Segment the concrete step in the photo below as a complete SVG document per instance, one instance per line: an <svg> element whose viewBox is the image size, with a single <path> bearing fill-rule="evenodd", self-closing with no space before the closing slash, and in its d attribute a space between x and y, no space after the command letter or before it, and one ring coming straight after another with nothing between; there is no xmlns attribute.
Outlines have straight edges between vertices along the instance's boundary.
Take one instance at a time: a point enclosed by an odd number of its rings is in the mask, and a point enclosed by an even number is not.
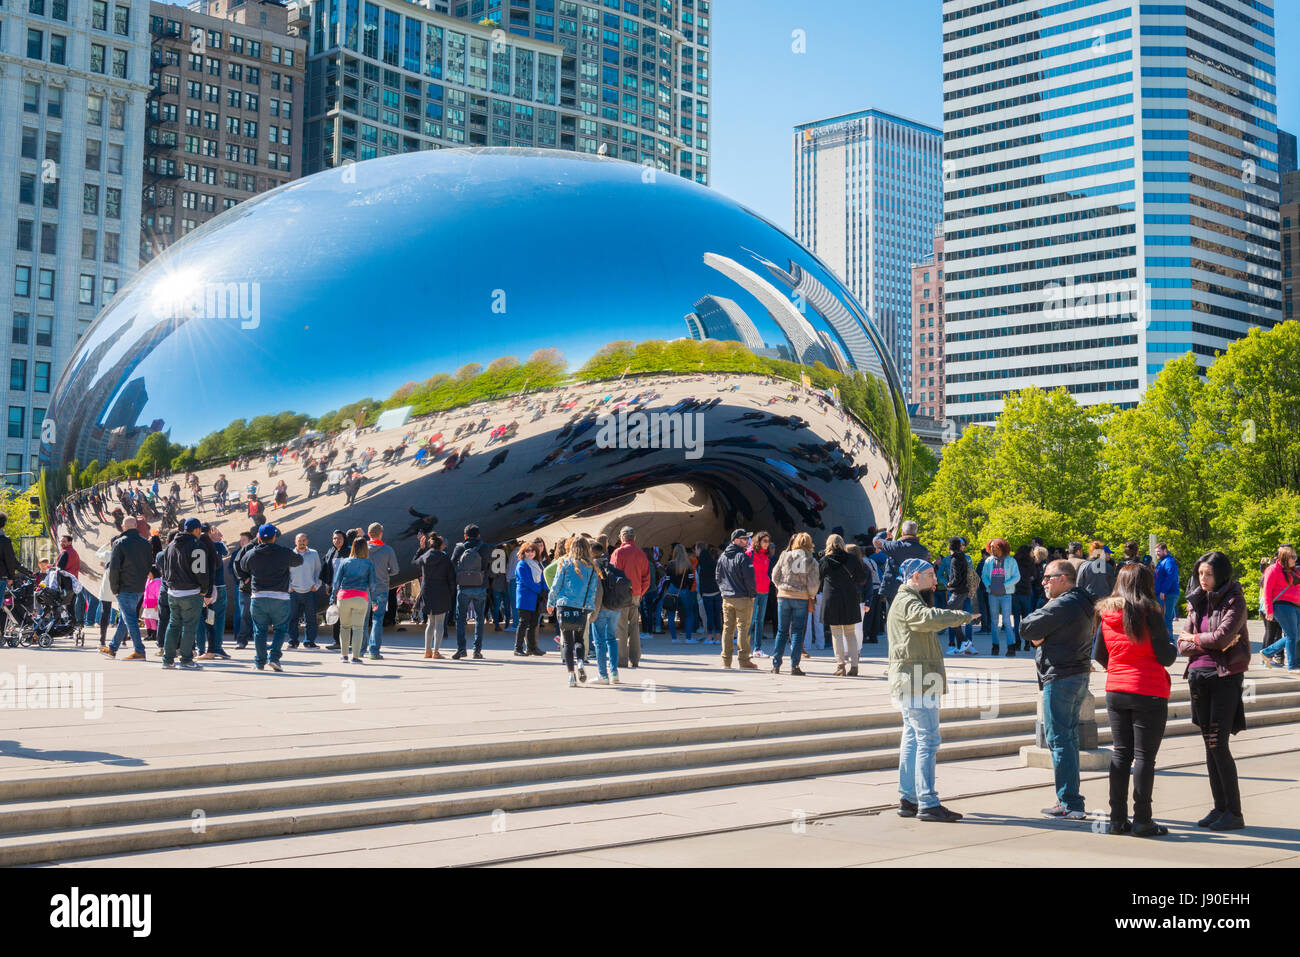
<svg viewBox="0 0 1300 957"><path fill-rule="evenodd" d="M662 748L763 739L792 735L864 732L891 728L897 740L899 716L894 711L863 712L839 710L828 712L811 712L774 720L759 717L582 734L533 733L509 739L439 747L346 751L214 764L128 769L105 767L75 774L34 776L0 782L0 794L5 802L61 799L74 796L161 791L168 789L295 779L341 773L507 761L616 751L631 748ZM1256 702L1247 709L1291 705L1300 702L1300 684L1291 678L1258 679L1255 684ZM988 721L981 706L943 708L941 718L946 736L959 734L958 726L970 721ZM999 703L997 720L1028 717L1031 732L1037 699L1031 698ZM1175 684L1171 697L1171 717L1186 715L1187 686ZM1099 724L1105 722L1105 694L1094 694Z"/></svg>
<svg viewBox="0 0 1300 957"><path fill-rule="evenodd" d="M0 865L15 865L226 841L615 799L896 767L899 732L896 728L846 734L783 735L745 742L705 743L674 748L630 748L578 757L558 756L327 775L313 779L185 788L178 791L83 797L52 806L39 802L0 804ZM1032 740L1032 717L958 721L944 727L940 761L1013 754ZM1261 708L1257 699L1250 715L1254 726L1300 722L1300 707ZM1199 733L1186 717L1172 718L1166 736ZM1099 730L1103 744L1110 741L1109 729Z"/></svg>

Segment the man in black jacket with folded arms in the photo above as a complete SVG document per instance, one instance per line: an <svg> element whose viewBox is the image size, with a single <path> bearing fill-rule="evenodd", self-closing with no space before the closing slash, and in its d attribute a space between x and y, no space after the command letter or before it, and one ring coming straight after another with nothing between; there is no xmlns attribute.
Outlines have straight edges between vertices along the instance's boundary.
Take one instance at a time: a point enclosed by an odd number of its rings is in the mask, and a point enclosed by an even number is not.
<svg viewBox="0 0 1300 957"><path fill-rule="evenodd" d="M194 650L205 607L213 601L213 573L211 553L199 540L196 534L203 524L196 518L191 517L184 522L182 532L176 536L161 557L162 576L167 588L170 614L163 651L163 668L172 669L179 651L181 669L196 670L202 668L194 659Z"/></svg>
<svg viewBox="0 0 1300 957"><path fill-rule="evenodd" d="M1088 694L1094 626L1094 602L1092 596L1076 584L1075 566L1066 559L1049 563L1043 574L1042 583L1049 602L1021 619L1021 637L1036 648L1035 660L1042 699L1044 733L1051 752L1058 803L1043 811L1044 815L1072 820L1086 820L1085 803L1080 791L1078 723L1084 697Z"/></svg>

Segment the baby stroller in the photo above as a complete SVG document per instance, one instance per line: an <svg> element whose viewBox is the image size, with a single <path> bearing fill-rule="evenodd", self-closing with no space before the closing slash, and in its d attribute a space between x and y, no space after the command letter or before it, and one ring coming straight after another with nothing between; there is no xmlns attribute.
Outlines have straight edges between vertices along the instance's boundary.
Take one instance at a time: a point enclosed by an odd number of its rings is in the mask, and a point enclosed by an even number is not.
<svg viewBox="0 0 1300 957"><path fill-rule="evenodd" d="M4 638L9 647L34 646L45 648L52 646L55 638L72 637L76 646L84 646L83 627L74 614L74 605L81 586L76 577L58 569L52 569L43 579L38 575L28 580L16 583L5 599L7 615Z"/></svg>

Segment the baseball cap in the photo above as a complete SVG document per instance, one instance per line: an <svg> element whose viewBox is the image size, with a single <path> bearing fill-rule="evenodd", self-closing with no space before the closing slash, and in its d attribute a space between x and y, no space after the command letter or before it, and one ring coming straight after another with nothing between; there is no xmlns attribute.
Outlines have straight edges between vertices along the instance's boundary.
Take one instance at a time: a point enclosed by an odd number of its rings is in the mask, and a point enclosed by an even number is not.
<svg viewBox="0 0 1300 957"><path fill-rule="evenodd" d="M258 538L269 540L279 535L279 530L272 524L268 523L262 525L258 531Z"/></svg>
<svg viewBox="0 0 1300 957"><path fill-rule="evenodd" d="M747 539L751 537L751 533L743 529L737 529L730 535L730 540L734 541L737 539Z"/></svg>
<svg viewBox="0 0 1300 957"><path fill-rule="evenodd" d="M202 524L198 518L191 517L186 519L183 527L185 531L193 531L201 528Z"/></svg>
<svg viewBox="0 0 1300 957"><path fill-rule="evenodd" d="M913 575L933 569L933 565L929 562L919 558L912 558L904 561L901 566L900 569L904 582L908 581Z"/></svg>

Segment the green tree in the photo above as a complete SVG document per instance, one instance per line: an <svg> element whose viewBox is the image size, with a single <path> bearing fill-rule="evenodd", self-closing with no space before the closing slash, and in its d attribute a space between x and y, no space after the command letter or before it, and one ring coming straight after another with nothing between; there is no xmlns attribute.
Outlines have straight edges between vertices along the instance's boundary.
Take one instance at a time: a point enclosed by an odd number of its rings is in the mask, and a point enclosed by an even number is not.
<svg viewBox="0 0 1300 957"><path fill-rule="evenodd" d="M916 498L915 514L919 523L922 541L934 552L945 553L947 539L957 536L969 537L986 525L988 514L985 499L989 485L989 470L996 443L994 430L980 425L972 425L966 429L958 439L944 447L938 469L926 490Z"/></svg>
<svg viewBox="0 0 1300 957"><path fill-rule="evenodd" d="M1099 533L1112 541L1134 539L1144 543L1150 533L1167 542L1174 554L1183 562L1205 551L1211 545L1216 504L1214 488L1203 441L1205 430L1198 426L1197 407L1204 402L1205 389L1194 356L1190 353L1166 365L1135 408L1118 411L1109 419L1102 457Z"/></svg>
<svg viewBox="0 0 1300 957"><path fill-rule="evenodd" d="M940 459L914 435L910 435L911 445L910 480L909 486L910 496L906 517L915 519L917 516L915 503L931 485L939 469Z"/></svg>

